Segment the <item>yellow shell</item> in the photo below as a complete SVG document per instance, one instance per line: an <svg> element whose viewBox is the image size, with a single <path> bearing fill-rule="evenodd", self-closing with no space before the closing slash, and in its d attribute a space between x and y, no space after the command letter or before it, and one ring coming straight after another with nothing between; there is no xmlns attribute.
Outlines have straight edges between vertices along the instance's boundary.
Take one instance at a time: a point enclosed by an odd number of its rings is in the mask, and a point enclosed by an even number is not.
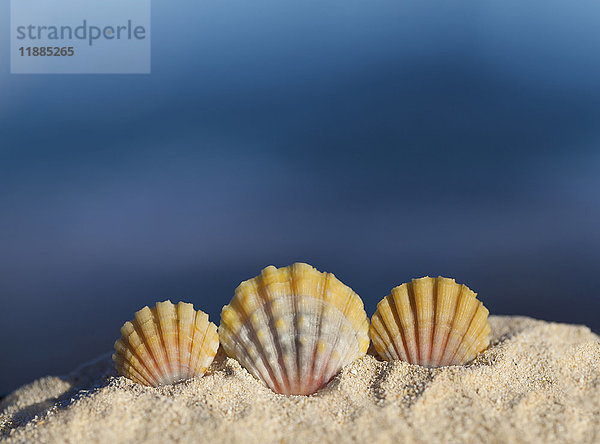
<svg viewBox="0 0 600 444"><path fill-rule="evenodd" d="M332 273L321 273L308 264L298 263L287 267L279 268L271 266L265 268L259 276L240 283L230 304L223 307L219 332L221 343L229 356L238 360L247 370L277 393L307 395L315 392L323 386L344 366L365 354L369 345L368 320L361 299L352 289L342 283Z"/></svg>
<svg viewBox="0 0 600 444"><path fill-rule="evenodd" d="M200 310L195 311L192 304L180 302L177 306L168 301L156 303L156 308L144 307L136 313L133 321L125 323L121 329L122 337L116 341L113 359L120 374L138 383L149 386L157 386L170 384L204 374L217 352L219 343L216 325L208 320L208 315Z"/></svg>
<svg viewBox="0 0 600 444"><path fill-rule="evenodd" d="M466 364L480 352L488 347L491 328L488 321L488 311L476 297L474 292L464 285L457 284L453 279L424 277L396 287L378 305L371 322L370 333L375 347L380 356L387 360L401 360L429 367Z"/></svg>

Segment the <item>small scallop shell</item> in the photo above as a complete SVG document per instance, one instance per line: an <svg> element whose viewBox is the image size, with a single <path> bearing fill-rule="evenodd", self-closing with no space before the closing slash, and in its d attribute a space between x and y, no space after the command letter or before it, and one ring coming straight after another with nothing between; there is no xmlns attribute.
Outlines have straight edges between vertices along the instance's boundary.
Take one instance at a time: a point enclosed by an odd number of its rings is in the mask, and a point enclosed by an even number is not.
<svg viewBox="0 0 600 444"><path fill-rule="evenodd" d="M177 306L168 301L156 303L156 308L145 307L136 312L134 321L125 323L121 329L122 337L115 342L116 353L113 354L113 359L120 374L142 385L155 386L165 385L203 375L217 353L219 342L216 325L208 320L208 315L200 310L195 311L192 304L180 302Z"/></svg>
<svg viewBox="0 0 600 444"><path fill-rule="evenodd" d="M387 360L400 360L429 367L466 364L480 352L488 347L491 328L488 321L488 311L476 297L476 293L464 285L457 284L453 279L424 277L396 287L378 305L371 322L370 334L374 345L380 356Z"/></svg>
<svg viewBox="0 0 600 444"><path fill-rule="evenodd" d="M222 309L219 331L221 343L229 356L236 359L255 376L277 393L306 395L314 393L326 384L344 366L365 354L369 345L368 322L362 301L352 289L342 283L332 273L322 273L307 264L297 263L280 269L270 266L265 268L259 276L241 283L236 289L234 299Z"/></svg>

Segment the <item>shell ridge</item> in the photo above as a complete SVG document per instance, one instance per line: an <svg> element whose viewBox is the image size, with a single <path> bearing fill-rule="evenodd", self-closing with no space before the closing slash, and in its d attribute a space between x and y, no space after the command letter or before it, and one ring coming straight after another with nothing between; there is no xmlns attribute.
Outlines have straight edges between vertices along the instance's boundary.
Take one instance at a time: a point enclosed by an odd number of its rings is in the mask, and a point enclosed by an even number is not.
<svg viewBox="0 0 600 444"><path fill-rule="evenodd" d="M316 339L314 334L306 334L310 332L306 325L307 321L306 319L307 315L305 314L297 317L297 322L295 325L295 329L297 333L296 341L296 345L298 352L296 358L299 378L298 389L303 392L306 390L306 384L310 383L312 378L313 351L315 347L313 343ZM306 296L299 296L298 299L303 298L305 303L309 297ZM311 339L311 343L302 342ZM317 299L311 297L311 299Z"/></svg>
<svg viewBox="0 0 600 444"><path fill-rule="evenodd" d="M164 361L160 367L162 371L160 376L157 381L159 385L164 384L163 380L164 380L165 375L169 373L171 367L166 351L166 347L164 341L162 337L162 332L160 326L160 322L156 322L157 314L155 307L150 309L152 313L152 320L154 327L155 333L155 337L157 337L160 343L160 348L163 352ZM157 358L157 364L159 361Z"/></svg>
<svg viewBox="0 0 600 444"><path fill-rule="evenodd" d="M323 284L326 274L320 272L308 264L296 263L291 266L291 273L294 307L294 319L296 360L296 373L297 379L294 389L295 393L305 393L312 390L311 384L315 385L314 368L315 355L314 351L319 338L314 333L307 335L310 331L310 325L306 326L307 316L309 321L314 317L314 313L299 313L307 304L316 303L321 304L320 314L324 306L324 292L322 288L327 286L327 281ZM318 286L315 290L314 279L318 282ZM303 342L308 339L312 340L310 344Z"/></svg>
<svg viewBox="0 0 600 444"><path fill-rule="evenodd" d="M397 344L397 340L394 340L394 336L389 329L389 327L384 322L384 325L391 339L391 341L396 352L399 357L404 356L408 358L407 349L408 351L407 340L405 337L405 333L400 319L400 315L398 309L394 300L391 294L388 298L390 310L393 316L395 321L399 327L400 337L401 344L405 351L403 354L399 349L399 344ZM408 363L412 360L407 359Z"/></svg>
<svg viewBox="0 0 600 444"><path fill-rule="evenodd" d="M257 281L264 285L263 276L276 267L269 266L262 270L261 274L256 277L257 280L252 279L245 281L252 287L252 294L257 295L263 303L251 312L247 312L243 304L238 304L246 316L245 322L242 327L246 326L253 343L257 345L260 350L259 356L262 364L267 374L262 376L265 381L270 381L274 386L279 388L279 382L277 379L269 361L268 362L266 351L263 344L258 337L258 331L256 330L251 318L257 311L263 308L265 301L263 297L260 293L260 285L257 284ZM249 356L249 364L253 361L251 356Z"/></svg>
<svg viewBox="0 0 600 444"><path fill-rule="evenodd" d="M293 355L295 358L292 363L294 370L293 381L290 381L291 386L298 389L301 380L299 356L298 337L294 337L290 342L290 345L293 349ZM297 328L298 322L298 307L297 298L291 296L292 308L293 306L291 324ZM297 281L293 266L289 270L290 291L295 294L297 291Z"/></svg>
<svg viewBox="0 0 600 444"><path fill-rule="evenodd" d="M379 355L386 360L401 359L399 354L397 346L391 338L391 333L386 323L382 319L379 313L374 313L370 327L371 335L373 339L373 343ZM385 347L386 342L393 345L391 349Z"/></svg>
<svg viewBox="0 0 600 444"><path fill-rule="evenodd" d="M225 331L221 334L229 339L233 344L229 344L226 340L222 342L228 355L235 356L252 375L258 379L263 381L268 384L273 382L273 376L265 362L263 355L258 353L260 367L254 364L253 356L247 346L248 342L256 344L256 349L260 348L262 351L262 346L258 340L251 321L252 312L247 309L248 308L242 301L243 298L247 298L251 295L256 296L257 292L255 279L261 276L255 278L243 281L236 289L234 297L230 303L223 307L221 314L221 326L218 328ZM223 314L229 310L237 311L243 316L239 318L240 324L237 330L231 329L227 321L224 321ZM245 337L240 334L244 333Z"/></svg>
<svg viewBox="0 0 600 444"><path fill-rule="evenodd" d="M318 375L315 375L318 380L319 379L321 386L323 382L327 382L334 375L329 375L330 366L325 363L332 363L332 358L334 351L339 352L337 345L339 343L339 339L340 335L336 337L336 341L329 347L326 355L322 360L321 368L318 371ZM340 357L336 363L336 367L338 367L338 362L341 362L347 355L340 353ZM343 316L340 321L337 325L337 330L339 330L343 324ZM314 360L316 362L316 356ZM314 375L314 369L313 372Z"/></svg>
<svg viewBox="0 0 600 444"><path fill-rule="evenodd" d="M461 341L461 345L458 349L454 359L458 360L462 359L471 352L471 349L476 342L480 335L486 328L486 323L482 323L479 327L476 324L476 320L478 313L479 315L480 310L484 313L487 311L481 302L477 300L478 306L464 335ZM469 334L469 340L465 342L464 338ZM487 319L487 313L486 316Z"/></svg>
<svg viewBox="0 0 600 444"><path fill-rule="evenodd" d="M344 317L350 321L350 318L347 317L348 312L353 305L357 303L361 303L361 311L366 317L366 312L364 308L364 304L362 300L358 294L354 290L348 286L346 286L350 294L345 311ZM362 328L352 329L354 333L354 337L356 340L358 352L360 355L361 347L361 343L360 338L366 331L366 336L368 340L368 344L365 348L365 354L370 344L369 329L369 322L367 317L366 320L361 327ZM350 322L350 323L352 327L352 322ZM362 327L366 327L365 330Z"/></svg>
<svg viewBox="0 0 600 444"><path fill-rule="evenodd" d="M274 345L274 349L277 357L277 361L283 363L283 352L280 343L276 339L278 336L276 331L275 322L276 322L272 306L272 303L276 301L270 293L266 281L265 283L261 276L261 283L263 284L256 287L263 302L259 309L265 313L265 319L269 320L267 323L270 342ZM281 377L278 381L284 390L289 391L290 383L285 372L276 372ZM275 373L274 369L271 370Z"/></svg>
<svg viewBox="0 0 600 444"><path fill-rule="evenodd" d="M199 360L198 354L194 355L194 346L196 343L196 349L201 350L205 339L208 326L206 326L202 331L198 326L201 321L202 323L202 314L199 310L194 317L193 326L193 339L191 345L190 360L188 366L193 373L197 366L198 358ZM197 344L201 344L198 348Z"/></svg>
<svg viewBox="0 0 600 444"><path fill-rule="evenodd" d="M331 356L336 346L336 342L326 349L326 354L323 358L319 360L319 368L315 368L317 361L316 352L313 360L311 374L317 379L321 381L325 379L327 371L327 367L326 363L331 360ZM320 316L323 318L327 305L333 305L325 300L325 296L330 289L331 291L331 280L336 279L334 275L330 273L323 273L321 279L323 283L322 290L320 295L322 299L321 312ZM319 325L318 339L320 341L323 333L322 328L322 324ZM342 322L341 317L336 325L335 330L339 332ZM332 308L336 309L338 308L334 307ZM341 316L344 316L343 312Z"/></svg>
<svg viewBox="0 0 600 444"><path fill-rule="evenodd" d="M390 298L386 297L379 303L376 311L372 318L370 327L371 335L374 344L381 357L387 359L400 359L401 353L395 340L394 339L396 336L386 320L386 316L382 314L385 309L382 307L385 305L391 308L386 312L392 313ZM398 329L399 334L401 335L402 330L401 325ZM384 344L391 344L392 346L386 348Z"/></svg>
<svg viewBox="0 0 600 444"><path fill-rule="evenodd" d="M413 279L413 287L417 321L419 352L420 361L424 366L429 367L430 365L433 340L434 310L433 302L434 280L428 276L417 279Z"/></svg>
<svg viewBox="0 0 600 444"><path fill-rule="evenodd" d="M320 381L323 378L322 363L327 361L322 359L318 361L317 351L317 347L315 347L314 350L310 372L312 379L315 379L315 375ZM322 301L320 309L319 318L323 319L325 314L325 310L327 302L325 302L324 297L326 293L328 287L327 282L328 284L327 276L323 277L321 274L319 281L318 293L320 296ZM318 325L317 338L317 342L322 339L323 329L323 324L321 321ZM317 364L322 368L316 368ZM318 377L316 374L316 372L319 372Z"/></svg>
<svg viewBox="0 0 600 444"><path fill-rule="evenodd" d="M348 357L347 350L340 350L338 345L342 338L341 334L335 335L335 340L329 349L328 353L324 362L330 363L334 352L339 354L335 367L328 365L324 365L322 371L319 376L322 382L328 382L339 369L339 363L344 361ZM330 279L341 283L346 294L345 295L346 298L343 310L336 309L338 307L332 307L340 312L341 316L338 317L338 321L336 325L336 331L340 331L345 323L349 323L347 316L348 311L353 301L353 291L348 287L342 283L331 273L326 273L325 284L327 288ZM355 338L358 345L358 339L355 333ZM324 301L323 308L328 303ZM330 375L331 369L333 369L333 374Z"/></svg>
<svg viewBox="0 0 600 444"><path fill-rule="evenodd" d="M125 362L124 360L122 356L119 356L123 361L118 362L117 365L118 371L123 372L121 371L127 370L130 375L130 379L137 383L144 384L144 381L148 382L134 366Z"/></svg>
<svg viewBox="0 0 600 444"><path fill-rule="evenodd" d="M235 333L229 329L228 325L222 322L221 325L225 331L219 334L219 337L223 336L233 343L229 345L227 341L222 341L227 354L234 357L239 360L242 364L253 376L262 381L268 386L273 383L273 378L268 369L265 365L263 357L256 353L260 356L260 360L261 368L254 364L254 359L247 347L247 342L250 340L255 343L257 342L256 336L251 325L247 325L249 321L246 317L246 321L240 326L240 330ZM248 337L243 338L238 334L244 330ZM231 306L229 305L224 307L224 310ZM235 349L238 353L234 352Z"/></svg>
<svg viewBox="0 0 600 444"><path fill-rule="evenodd" d="M137 368L131 365L127 365L127 370L131 372L133 377L132 380L139 383L144 383L144 381L148 382L146 378L139 372Z"/></svg>
<svg viewBox="0 0 600 444"><path fill-rule="evenodd" d="M254 376L260 380L266 381L268 375L262 375L261 371L252 365L252 359L243 342L237 335L232 333L226 328L219 327L219 330L226 330L219 332L219 336L227 337L231 344L223 345L228 355L234 355L239 362ZM235 349L237 353L232 352Z"/></svg>
<svg viewBox="0 0 600 444"><path fill-rule="evenodd" d="M360 303L361 305L361 312L365 317L364 305L358 294L348 286L342 283L338 280L345 288L347 296L346 304L340 320L340 325L345 326L351 333L356 345L356 349L352 348L352 341L345 341L345 349L342 349L342 352L338 361L338 368L327 378L330 379L344 366L339 363L354 361L357 357L361 355L361 341L359 336L364 333L362 328L357 329L353 328L352 320L348 316L353 305ZM338 348L338 344L342 339L342 335L336 335L336 344L332 351ZM366 332L367 338L369 337L368 326L368 320L365 324L362 325L366 326Z"/></svg>
<svg viewBox="0 0 600 444"><path fill-rule="evenodd" d="M147 371L148 372L150 377L154 379L156 381L158 376L153 370L148 367L145 361L139 353L130 346L129 342L126 342L124 345L122 340L121 342L137 359L141 364ZM123 356L119 353L117 353L119 356L120 354L124 361L124 356ZM136 335L137 333L139 336L139 332L136 331ZM141 344L145 347L144 343ZM134 325L134 329L135 331L135 326ZM148 381L149 383L152 381Z"/></svg>
<svg viewBox="0 0 600 444"><path fill-rule="evenodd" d="M206 327L202 333L202 339L200 343L199 350L203 350L205 345L206 340L208 336L208 334L210 327L210 323L207 323ZM200 366L200 360L198 355L192 362L191 355L190 357L190 369L192 364L193 364L194 371L197 371L199 364ZM199 329L194 328L195 332ZM196 316L200 315L199 311ZM195 321L196 323L196 318Z"/></svg>
<svg viewBox="0 0 600 444"><path fill-rule="evenodd" d="M191 366L193 372L193 376L199 374L204 374L214 359L214 357L217 353L220 344L216 325L208 320L208 316L203 316L206 325L202 334L202 339L199 346L197 348L196 358Z"/></svg>
<svg viewBox="0 0 600 444"><path fill-rule="evenodd" d="M295 357L294 361L295 367L295 380L293 381L294 387L299 387L301 379L300 370L298 339L296 336L292 341L290 341L293 348L293 352ZM293 306L292 325L297 326L298 320L298 302L296 297L292 297ZM292 290L296 292L295 273L290 273L290 278L292 282L291 286Z"/></svg>
<svg viewBox="0 0 600 444"><path fill-rule="evenodd" d="M192 325L192 332L191 339L189 345L189 356L187 362L188 373L186 376L187 378L191 377L193 373L192 364L193 356L192 354L193 350L193 346L195 342L196 338L196 333L197 329L195 328L197 320L198 312L195 311L193 318L191 321Z"/></svg>
<svg viewBox="0 0 600 444"><path fill-rule="evenodd" d="M173 304L173 309L175 313L176 324L175 327L175 343L177 348L176 353L177 360L181 365L180 356L180 343L179 332L180 324L177 312L177 308ZM180 365L176 367L173 362L174 367L173 369L177 378L177 379L181 379L185 376L182 374Z"/></svg>
<svg viewBox="0 0 600 444"><path fill-rule="evenodd" d="M436 316L438 304L438 300L439 296L438 291L439 280L437 278L433 278L433 296L432 300L433 308L433 314L431 338L429 358L429 362L430 366L434 366L438 364L434 360L434 349L437 326L437 316Z"/></svg>
<svg viewBox="0 0 600 444"><path fill-rule="evenodd" d="M270 314L270 303L267 302L258 309L264 314L264 319L270 319L266 323L267 327L266 331L269 333L268 342L271 346L274 352L272 352L272 359L269 359L267 355L267 348L263 345L261 348L265 357L264 361L270 374L279 390L285 393L285 391L288 386L288 382L285 376L285 372L280 371L277 365L279 362L283 362L282 354L280 348L279 341L276 340L277 336L273 336L273 326Z"/></svg>
<svg viewBox="0 0 600 444"><path fill-rule="evenodd" d="M416 358L418 362L421 356L421 347L419 343L420 336L419 333L419 322L416 305L414 290L413 286L413 282L409 282L406 286L407 290L408 298L413 317L414 323L413 328L413 332L415 340ZM416 363L415 361L410 363Z"/></svg>
<svg viewBox="0 0 600 444"><path fill-rule="evenodd" d="M281 269L276 269L279 275L278 287L273 290L273 294L271 294L271 287L265 287L273 301L269 306L269 326L273 343L275 346L279 363L282 371L280 372L283 392L287 394L291 393L300 385L299 368L297 360L290 359L290 352L297 355L297 345L294 339L289 339L277 328L277 322L282 321L284 326L288 329L296 325L297 319L297 303L296 298L291 297L287 294L293 291L296 274L293 269L285 268ZM279 320L276 317L276 311L275 304L287 308L292 307L292 311L285 311L281 314L285 316ZM280 286L285 286L283 293Z"/></svg>
<svg viewBox="0 0 600 444"><path fill-rule="evenodd" d="M123 338L128 332L131 336L135 331L135 330L127 332L128 331L122 332L126 329L124 325L121 329L122 333L122 337L116 340L114 344L115 353L112 356L113 361L114 361L118 371L121 373L119 369L123 368L127 362L126 355L127 353L131 354L136 360L140 360L134 349L132 345L130 347L129 341L124 341ZM134 329L130 322L131 329Z"/></svg>
<svg viewBox="0 0 600 444"><path fill-rule="evenodd" d="M165 351L165 357L167 366L172 373L174 373L174 365L171 361L169 355L166 351L167 349L167 345L164 338L164 331L162 323L160 321L160 317L158 322L155 322L158 327L158 337L162 346ZM168 383L165 378L166 378L168 373L163 376L161 383L163 384ZM158 317L158 314L156 308L153 309L154 314ZM171 302L169 300L164 302Z"/></svg>
<svg viewBox="0 0 600 444"><path fill-rule="evenodd" d="M452 363L459 349L460 345L464 339L469 327L473 321L474 318L477 311L476 308L471 315L468 325L464 332L460 337L460 340L458 341L458 345L454 351L453 351L452 355L447 357L447 359L448 365L452 365ZM455 319L457 318L456 317L458 310L455 314ZM454 319L453 321L453 327L454 325Z"/></svg>
<svg viewBox="0 0 600 444"><path fill-rule="evenodd" d="M343 314L342 323L347 320L351 327L350 320L348 316L351 306L355 304L357 300L360 301L360 299L356 293L349 287L345 286L349 294L346 303ZM353 335L357 345L357 349L360 349L360 344L359 335L362 331L357 329L353 331ZM338 336L338 343L340 339ZM364 312L364 305L363 310Z"/></svg>
<svg viewBox="0 0 600 444"><path fill-rule="evenodd" d="M479 347L486 348L489 346L490 340L491 327L490 327L489 323L487 323L479 334L475 342ZM474 357L481 351L477 351Z"/></svg>
<svg viewBox="0 0 600 444"><path fill-rule="evenodd" d="M400 321L398 328L402 330L402 334L405 340L407 362L411 363L415 363L419 361L417 343L418 339L415 332L415 324L414 317L410 302L410 296L408 288L409 287L408 282L392 288L389 296L394 302Z"/></svg>
<svg viewBox="0 0 600 444"><path fill-rule="evenodd" d="M459 347L460 343L455 337L455 333L459 324L459 318L463 316L464 307L460 306L463 304L463 299L466 298L468 287L462 284L458 293L455 310L450 325L450 330L447 341L447 344L441 359L441 365L445 366L450 365L455 354ZM448 345L452 345L456 349L452 350Z"/></svg>
<svg viewBox="0 0 600 444"><path fill-rule="evenodd" d="M152 375L155 377L155 384L160 380L160 375L162 370L154 351L153 352L152 347L147 347L145 342L143 340L142 342L148 353L153 363L156 368L156 373ZM138 319L134 317L134 319L131 323L134 329L140 338L144 338L145 340L149 339L145 334L143 329L140 324ZM148 308L147 306L144 308Z"/></svg>
<svg viewBox="0 0 600 444"><path fill-rule="evenodd" d="M350 325L351 323L347 315L349 314L350 309L355 302L358 296L351 288L346 286L347 290L348 290L349 294L343 314L344 316L341 323L343 323L346 319ZM362 333L358 330L354 330L353 333L354 339L356 340L357 350L360 346L359 334ZM339 336L337 342L341 341ZM344 356L348 357L348 353ZM352 352L349 349L348 352Z"/></svg>
<svg viewBox="0 0 600 444"><path fill-rule="evenodd" d="M325 353L319 360L319 368L314 369L314 367L317 363L317 358L315 357L313 364L313 373L318 373L317 376L321 383L326 379L327 368L327 364L331 359L333 352L336 348L338 342L334 342L334 344L330 344ZM334 305L326 301L326 296L328 291L333 291L331 282L338 279L331 273L323 273L322 282L323 283L321 296L323 299L323 303L321 309L321 317L323 318L326 314L328 305L332 307L333 310L339 310ZM342 312L338 323L336 324L335 331L339 331L346 313ZM319 340L323 341L323 325L321 322L319 330ZM339 335L336 335L336 340L339 340Z"/></svg>
<svg viewBox="0 0 600 444"><path fill-rule="evenodd" d="M400 357L404 356L407 362L412 362L409 352L408 339L404 330L404 327L400 319L400 314L399 309L393 297L389 294L388 299L388 303L392 316L398 327L399 337L395 335L388 324L384 323L386 329L391 339L396 354ZM401 343L397 343L399 339Z"/></svg>
<svg viewBox="0 0 600 444"><path fill-rule="evenodd" d="M273 386L279 387L278 383L272 368L266 357L266 353L263 345L258 338L258 333L255 329L249 317L244 324L244 326L248 325L248 332L252 339L252 342L260 349L261 353L257 353L263 365L268 374L268 379L275 385ZM252 359L249 361L252 362Z"/></svg>
<svg viewBox="0 0 600 444"><path fill-rule="evenodd" d="M436 301L436 320L435 322L436 328L434 332L434 349L432 353L432 361L433 365L438 366L442 363L444 352L447 346L452 324L456 311L460 286L452 279L448 279L440 276L437 278ZM443 312L447 312L451 310L451 316L442 317ZM443 325L445 331L438 331ZM440 293L443 287L444 293ZM438 335L444 335L440 339Z"/></svg>
<svg viewBox="0 0 600 444"><path fill-rule="evenodd" d="M122 352L122 348L127 349L141 364L143 367L143 361L141 361L128 345L124 344L122 340L118 339L115 343L116 352L112 357L113 361L115 361L118 371L121 372L127 365L127 368L135 372L135 377L140 380L140 383L144 383L142 381L150 382L146 376L144 375L136 368L132 364L127 362L126 358ZM152 374L148 374L148 376L152 377Z"/></svg>
<svg viewBox="0 0 600 444"><path fill-rule="evenodd" d="M323 384L328 382L336 371L334 369L338 367L338 363L343 360L344 356L340 354L340 358L335 361L335 365L336 366L332 365L333 359L333 355L334 351L338 351L334 347L330 347L330 351L328 351L322 362L323 362L318 371L314 371L314 364L312 374L313 381L318 381L317 386L322 386ZM316 349L313 353L313 363L317 358L317 354Z"/></svg>
<svg viewBox="0 0 600 444"><path fill-rule="evenodd" d="M184 357L185 350L183 346L182 342L186 340L185 329L186 329L188 324L184 323L185 318L184 317L186 307L183 302L179 302L175 308L176 313L177 317L177 351L178 359L180 370L180 375L185 378L189 373L186 362L184 362L185 355ZM190 340L189 334L187 340Z"/></svg>
<svg viewBox="0 0 600 444"><path fill-rule="evenodd" d="M450 331L448 331L445 336L443 340L439 345L441 351L435 356L436 358L433 362L434 366L439 366L442 361L444 348L445 349L447 347L449 335Z"/></svg>
<svg viewBox="0 0 600 444"><path fill-rule="evenodd" d="M166 359L166 351L159 346L158 342L153 339L160 336L160 332L156 320L156 312L155 308L150 308L147 306L136 312L135 319L138 324L143 337L151 350L151 355L159 371L158 373L157 384L161 383L162 374L168 373L169 367ZM143 324L142 321L144 316L149 316Z"/></svg>
<svg viewBox="0 0 600 444"><path fill-rule="evenodd" d="M197 373L202 371L202 374L205 374L214 359L214 355L218 352L219 344L220 346L218 335L216 329L216 325L209 323L207 327L205 337L202 346L200 350L209 351L212 353L212 358L209 359L206 353L201 355L202 359L197 360L201 364L198 366L197 364ZM210 347L211 339L214 345L212 348Z"/></svg>
<svg viewBox="0 0 600 444"><path fill-rule="evenodd" d="M174 372L174 376L177 380L181 380L184 376L181 370L180 352L179 331L180 325L177 311L177 307L172 303L172 311L174 315L175 322L174 335L174 342L176 349L173 355L174 360L172 362L172 368Z"/></svg>

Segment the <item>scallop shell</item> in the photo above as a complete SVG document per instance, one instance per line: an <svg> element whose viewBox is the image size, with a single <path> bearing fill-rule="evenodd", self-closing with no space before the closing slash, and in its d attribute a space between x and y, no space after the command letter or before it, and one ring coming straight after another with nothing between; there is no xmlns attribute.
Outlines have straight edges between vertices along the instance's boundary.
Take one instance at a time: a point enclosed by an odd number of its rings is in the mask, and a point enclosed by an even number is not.
<svg viewBox="0 0 600 444"><path fill-rule="evenodd" d="M113 359L120 374L138 383L149 386L157 386L170 384L204 374L217 352L219 343L216 325L209 321L207 314L199 310L195 311L192 304L180 302L177 306L168 301L156 303L156 308L144 307L136 313L133 321L125 323L121 329L122 337L116 341Z"/></svg>
<svg viewBox="0 0 600 444"><path fill-rule="evenodd" d="M424 277L396 287L378 305L371 322L370 334L374 345L380 356L388 361L400 359L411 363L431 367L466 364L480 352L488 347L491 328L488 321L488 311L476 297L474 292L464 285L457 284L453 279L440 277L436 278Z"/></svg>
<svg viewBox="0 0 600 444"><path fill-rule="evenodd" d="M261 380L276 393L302 395L312 394L322 387L343 367L365 354L369 345L368 328L369 323L360 298L352 289L342 283L332 273L321 273L308 264L298 263L281 268L270 266L263 269L261 275L240 283L230 304L223 307L219 332L221 343L228 356L236 359L257 378Z"/></svg>

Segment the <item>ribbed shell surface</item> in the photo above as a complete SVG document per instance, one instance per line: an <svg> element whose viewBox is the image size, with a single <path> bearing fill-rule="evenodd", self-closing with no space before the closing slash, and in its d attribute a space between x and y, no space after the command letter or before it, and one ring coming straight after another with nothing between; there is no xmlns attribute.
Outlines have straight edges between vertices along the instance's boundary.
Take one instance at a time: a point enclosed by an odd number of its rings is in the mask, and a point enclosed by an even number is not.
<svg viewBox="0 0 600 444"><path fill-rule="evenodd" d="M118 373L142 385L155 386L170 384L204 374L217 352L219 343L216 325L209 321L207 314L201 311L195 311L192 304L181 302L176 306L169 301L157 303L154 308L145 307L136 312L134 320L126 322L121 329L122 337L115 342L115 352L113 357Z"/></svg>
<svg viewBox="0 0 600 444"><path fill-rule="evenodd" d="M368 322L362 301L353 290L339 281L333 274L319 272L308 264L298 263L279 269L273 266L266 267L260 275L239 285L231 302L222 309L219 331L221 343L229 356L236 359L256 377L277 393L303 395L314 393L327 383L344 366L365 354L369 344Z"/></svg>
<svg viewBox="0 0 600 444"><path fill-rule="evenodd" d="M476 297L474 292L464 285L457 284L453 279L424 277L396 287L379 303L371 321L370 333L374 346L381 357L387 360L401 360L429 367L465 364L475 358L477 354L487 348L491 330L488 320L488 311Z"/></svg>

